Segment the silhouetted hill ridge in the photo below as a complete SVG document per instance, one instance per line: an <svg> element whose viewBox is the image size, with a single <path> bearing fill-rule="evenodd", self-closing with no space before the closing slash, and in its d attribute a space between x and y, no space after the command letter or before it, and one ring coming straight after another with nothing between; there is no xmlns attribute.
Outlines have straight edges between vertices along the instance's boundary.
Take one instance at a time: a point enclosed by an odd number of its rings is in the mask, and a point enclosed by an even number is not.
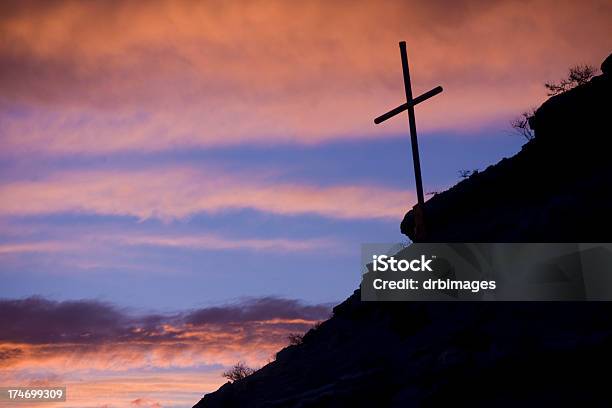
<svg viewBox="0 0 612 408"><path fill-rule="evenodd" d="M612 206L612 189L608 188L612 174L610 150L612 146L612 103L611 99L612 75L608 69L612 58L608 57L602 66L602 75L594 77L590 82L549 99L538 109L530 123L535 132L535 139L525 144L520 152L511 158L506 158L430 199L425 204L427 242L602 242L608 240L612 219L607 213ZM414 212L409 211L401 224L401 232L414 239Z"/></svg>
<svg viewBox="0 0 612 408"><path fill-rule="evenodd" d="M444 303L387 303L361 302L358 290L335 309L331 318L306 334L302 344L286 347L277 354L276 360L245 379L224 385L218 390L205 396L195 407L354 407L369 406L416 407L461 406L482 407L545 406L607 406L610 401L604 375L612 362L612 302L544 303ZM517 154L494 165L425 202L428 241L451 242L554 242L558 241L583 242L610 241L612 197L612 163L609 152L612 118L610 101L611 77L609 56L602 68L603 73L585 85L549 99L538 110L533 121L536 137ZM412 212L408 212L401 225L402 231L410 236L413 225Z"/></svg>

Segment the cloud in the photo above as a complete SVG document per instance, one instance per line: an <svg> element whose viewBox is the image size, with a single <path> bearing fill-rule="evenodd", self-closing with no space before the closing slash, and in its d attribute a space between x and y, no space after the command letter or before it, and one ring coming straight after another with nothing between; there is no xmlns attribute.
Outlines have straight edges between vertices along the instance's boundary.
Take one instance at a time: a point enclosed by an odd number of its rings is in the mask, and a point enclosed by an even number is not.
<svg viewBox="0 0 612 408"><path fill-rule="evenodd" d="M146 170L59 172L37 180L19 180L0 185L0 216L21 216L73 212L91 214L134 216L140 219L155 218L169 220L187 217L201 212L216 213L221 211L249 209L281 215L293 215L314 214L325 217L345 219L367 219L388 218L397 219L414 200L409 192L376 187L344 185L324 187L274 182L256 174L229 175L213 169L208 171L174 167ZM252 241L250 246L265 245Z"/></svg>
<svg viewBox="0 0 612 408"><path fill-rule="evenodd" d="M28 242L10 243L6 242L0 243L0 255L36 252L54 252L72 250L79 248L78 242L42 241L36 242Z"/></svg>
<svg viewBox="0 0 612 408"><path fill-rule="evenodd" d="M137 407L158 408L162 408L161 404L157 402L147 398L138 398L132 401L131 400L131 405Z"/></svg>
<svg viewBox="0 0 612 408"><path fill-rule="evenodd" d="M60 377L54 378L49 382L44 382L28 380L34 375L30 373L24 377L13 373L6 375L6 370L0 372L0 380L4 384L18 384L37 387L46 386L66 386L68 399L62 403L62 407L69 408L132 408L139 405L133 405L133 401L139 401L142 407L147 407L146 403L153 404L157 403L166 408L175 408L191 406L201 398L204 393L213 391L226 381L221 374L224 368L179 369L154 371L149 369L136 372L109 372L91 371L87 373L79 372L73 375L68 371ZM41 405L37 404L19 404L24 407L33 408Z"/></svg>
<svg viewBox="0 0 612 408"><path fill-rule="evenodd" d="M272 297L246 299L238 303L190 310L170 315L153 314L133 315L108 303L94 300L55 301L39 297L32 297L23 299L0 299L0 326L4 328L0 336L0 342L33 345L43 344L48 345L75 344L94 345L136 342L164 343L168 341L184 341L193 333L198 333L206 337L207 333L201 330L215 326L215 330L224 325L230 326L234 324L267 323L272 327L282 327L286 324L306 327L313 322L327 317L329 313L329 305L307 305L295 300ZM20 355L17 349L4 349L3 359Z"/></svg>
<svg viewBox="0 0 612 408"><path fill-rule="evenodd" d="M213 323L237 323L253 321L269 321L277 319L288 320L298 320L315 321L326 317L329 312L329 307L321 305L310 306L306 306L294 300L288 299L282 299L271 297L267 297L249 300L242 304L207 308L191 312L184 317L186 322L193 325L199 325Z"/></svg>
<svg viewBox="0 0 612 408"><path fill-rule="evenodd" d="M66 301L58 301L37 297L21 299L0 299L0 382L6 384L67 386L69 398L65 405L69 408L85 408L102 406L127 407L186 406L197 401L204 392L212 391L224 382L221 373L237 361L244 361L252 367L260 367L271 360L276 352L286 345L289 333L304 332L317 322L330 316L330 305L310 305L291 299L271 297L244 299L233 303L163 314L130 311L105 302L90 299Z"/></svg>
<svg viewBox="0 0 612 408"><path fill-rule="evenodd" d="M17 343L40 344L60 342L100 342L122 336L128 323L126 316L115 308L105 303L94 301L74 301L56 302L41 298L29 298L16 300L0 300L0 324L3 328L0 341Z"/></svg>
<svg viewBox="0 0 612 408"><path fill-rule="evenodd" d="M101 247L110 248L114 247L124 249L128 246L137 247L141 246L178 248L196 250L245 250L275 252L293 252L312 251L326 249L338 249L343 246L334 240L321 238L315 239L259 238L234 238L208 233L193 234L135 233L128 231L104 232L83 232L76 236L72 235L52 238L46 240L24 241L22 237L20 242L9 242L7 237L0 245L0 255L12 255L28 253L52 253L99 252Z"/></svg>
<svg viewBox="0 0 612 408"><path fill-rule="evenodd" d="M542 82L559 77L571 63L599 63L607 54L612 6L604 0L584 3L547 0L523 2L461 0L453 2L331 2L315 1L302 3L275 1L226 3L179 1L125 2L26 2L2 6L0 21L0 85L3 89L0 133L5 152L38 151L48 153L108 153L120 151L148 151L252 143L315 143L346 138L375 137L403 130L405 123L399 120L374 128L372 118L401 103L403 93L397 46L398 39L408 40L416 94L441 84L446 92L418 108L419 126L425 131L472 128L517 112L539 102L544 95Z"/></svg>
<svg viewBox="0 0 612 408"><path fill-rule="evenodd" d="M7 348L0 349L0 366L4 365L2 364L3 360L15 360L19 358L23 355L23 351L19 348L11 348L5 347Z"/></svg>
<svg viewBox="0 0 612 408"><path fill-rule="evenodd" d="M89 299L59 301L38 297L21 299L0 299L0 382L4 384L67 386L69 398L65 405L70 408L98 407L104 405L126 407L183 406L197 401L205 391L211 391L225 381L221 376L222 371L238 361L246 361L250 366L257 367L266 364L281 347L286 346L288 333L303 332L329 316L331 306L306 304L296 300L276 297L250 298L227 304L180 311L165 314L131 311L106 302Z"/></svg>
<svg viewBox="0 0 612 408"><path fill-rule="evenodd" d="M175 247L195 249L215 249L219 250L230 249L245 249L267 251L309 251L337 247L339 243L326 239L276 239L256 238L252 239L244 238L240 238L232 239L212 234L184 235L180 236L162 235L128 235L112 237L115 242L130 245L145 245L165 247ZM0 245L0 254L3 248Z"/></svg>

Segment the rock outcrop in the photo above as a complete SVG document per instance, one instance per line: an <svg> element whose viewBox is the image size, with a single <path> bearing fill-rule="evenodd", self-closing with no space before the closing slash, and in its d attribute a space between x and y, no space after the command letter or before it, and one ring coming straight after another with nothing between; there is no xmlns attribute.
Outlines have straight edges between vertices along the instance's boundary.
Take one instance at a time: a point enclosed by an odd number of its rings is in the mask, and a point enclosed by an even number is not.
<svg viewBox="0 0 612 408"><path fill-rule="evenodd" d="M559 303L373 303L361 302L358 289L350 298L334 308L333 316L305 335L301 344L287 347L277 354L276 360L245 379L224 385L218 390L205 396L195 407L201 408L232 407L350 407L527 406L607 406L610 402L605 373L612 362L612 302ZM533 121L536 137L512 158L505 159L425 202L427 241L500 242L610 242L612 222L612 161L609 156L611 113L611 78L609 57L602 67L603 75L594 78L587 84L550 99L539 108ZM401 224L402 231L410 236L414 222L410 211Z"/></svg>

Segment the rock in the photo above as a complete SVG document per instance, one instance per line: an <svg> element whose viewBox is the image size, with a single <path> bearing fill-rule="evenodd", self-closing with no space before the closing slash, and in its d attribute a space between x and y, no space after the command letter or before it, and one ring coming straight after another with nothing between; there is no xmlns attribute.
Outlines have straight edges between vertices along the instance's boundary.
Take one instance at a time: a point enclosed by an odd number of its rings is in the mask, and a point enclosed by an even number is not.
<svg viewBox="0 0 612 408"><path fill-rule="evenodd" d="M612 72L612 54L611 54L602 62L601 66L601 70L604 76L605 75L610 75Z"/></svg>

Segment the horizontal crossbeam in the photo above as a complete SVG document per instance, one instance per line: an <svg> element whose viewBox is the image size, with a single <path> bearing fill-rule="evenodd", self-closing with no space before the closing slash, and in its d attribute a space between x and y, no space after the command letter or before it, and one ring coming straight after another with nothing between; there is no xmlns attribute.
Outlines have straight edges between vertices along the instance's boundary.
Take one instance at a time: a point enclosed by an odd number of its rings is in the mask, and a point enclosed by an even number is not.
<svg viewBox="0 0 612 408"><path fill-rule="evenodd" d="M378 124L406 110L411 106L414 106L442 92L443 88L439 86L413 99L409 102L403 104L380 116L374 119L374 123Z"/></svg>

